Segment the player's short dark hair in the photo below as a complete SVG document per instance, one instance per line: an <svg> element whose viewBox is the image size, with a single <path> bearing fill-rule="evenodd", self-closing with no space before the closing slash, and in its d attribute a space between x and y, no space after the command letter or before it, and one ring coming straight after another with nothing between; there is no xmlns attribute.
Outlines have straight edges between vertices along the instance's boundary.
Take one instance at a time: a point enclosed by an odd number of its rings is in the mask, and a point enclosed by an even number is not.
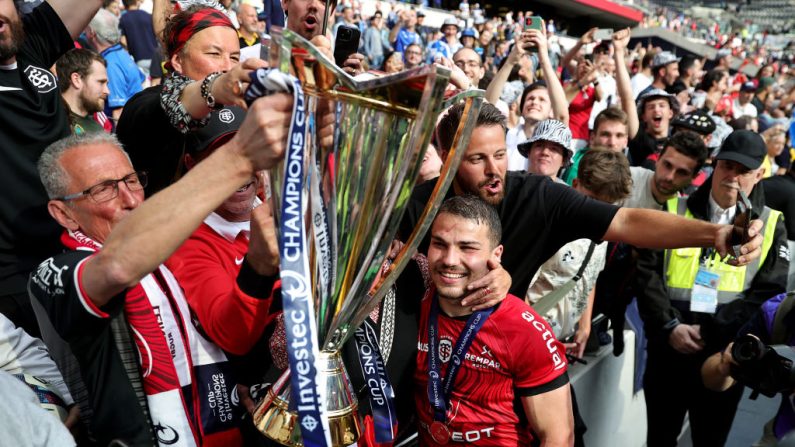
<svg viewBox="0 0 795 447"><path fill-rule="evenodd" d="M452 145L455 134L461 121L465 106L465 103L459 103L450 108L444 118L438 123L436 132L438 147L440 151L445 152L449 151ZM502 112L493 105L485 102L481 106L476 122L475 127L488 126L500 126L504 132L507 132L507 126L506 119Z"/></svg>
<svg viewBox="0 0 795 447"><path fill-rule="evenodd" d="M438 212L437 217L442 214L448 214L488 226L489 239L493 248L500 244L502 237L502 228L500 219L494 207L475 195L461 195L451 197L443 202Z"/></svg>
<svg viewBox="0 0 795 447"><path fill-rule="evenodd" d="M107 66L105 59L97 53L91 50L79 48L73 48L61 56L56 63L56 70L58 74L58 84L60 92L63 93L68 89L71 84L70 80L72 73L77 73L84 78L89 75L92 65L94 61L100 62L103 66Z"/></svg>
<svg viewBox="0 0 795 447"><path fill-rule="evenodd" d="M667 140L660 154L661 158L669 146L678 152L697 161L696 167L694 170L694 174L702 168L708 156L708 150L701 136L692 131L682 129L669 138Z"/></svg>

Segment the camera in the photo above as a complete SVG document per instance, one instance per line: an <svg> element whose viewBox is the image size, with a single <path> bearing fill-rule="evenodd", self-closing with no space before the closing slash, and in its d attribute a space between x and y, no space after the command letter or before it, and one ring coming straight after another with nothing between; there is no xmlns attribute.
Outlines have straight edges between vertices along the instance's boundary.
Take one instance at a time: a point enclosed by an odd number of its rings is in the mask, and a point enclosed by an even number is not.
<svg viewBox="0 0 795 447"><path fill-rule="evenodd" d="M351 29L346 27L340 27L338 31L339 39L339 40L344 41L350 41L353 33Z"/></svg>
<svg viewBox="0 0 795 447"><path fill-rule="evenodd" d="M781 392L787 392L795 387L795 349L787 345L767 345L754 335L746 334L737 339L731 349L731 354L737 365L732 365L731 376L740 383L752 389L754 394L750 397L754 398L760 393L771 398Z"/></svg>

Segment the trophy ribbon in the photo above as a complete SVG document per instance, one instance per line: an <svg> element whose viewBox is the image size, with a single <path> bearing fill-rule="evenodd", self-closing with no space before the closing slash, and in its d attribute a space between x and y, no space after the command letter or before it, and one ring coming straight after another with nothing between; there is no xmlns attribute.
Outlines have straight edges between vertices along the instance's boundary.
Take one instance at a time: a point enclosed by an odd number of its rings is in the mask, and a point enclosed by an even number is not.
<svg viewBox="0 0 795 447"><path fill-rule="evenodd" d="M292 119L285 158L279 239L280 245L280 271L283 308L292 394L291 405L295 405L305 447L325 447L331 444L326 407L325 376L317 373L320 367L317 329L311 284L304 217L307 209L307 199L303 185L304 180L306 123L305 98L299 81L293 77L292 83L294 100Z"/></svg>
<svg viewBox="0 0 795 447"><path fill-rule="evenodd" d="M368 388L374 426L376 443L390 443L394 440L394 436L397 425L396 411L394 404L395 394L387 374L384 361L381 355L376 334L370 323L366 319L354 333L360 366Z"/></svg>

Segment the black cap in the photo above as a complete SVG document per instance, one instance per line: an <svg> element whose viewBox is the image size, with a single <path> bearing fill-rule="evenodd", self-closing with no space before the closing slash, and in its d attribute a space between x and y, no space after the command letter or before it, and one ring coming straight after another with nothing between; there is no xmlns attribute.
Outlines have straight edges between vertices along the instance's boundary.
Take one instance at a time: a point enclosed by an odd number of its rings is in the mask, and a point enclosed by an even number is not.
<svg viewBox="0 0 795 447"><path fill-rule="evenodd" d="M209 149L214 149L225 143L237 132L245 117L245 110L236 106L225 106L224 108L211 112L209 122L205 126L187 134L185 145L186 152L192 154L197 154Z"/></svg>
<svg viewBox="0 0 795 447"><path fill-rule="evenodd" d="M760 135L750 130L738 130L731 133L724 141L719 152L715 158L717 160L728 160L737 162L749 169L756 169L760 167L767 154L766 144Z"/></svg>
<svg viewBox="0 0 795 447"><path fill-rule="evenodd" d="M688 129L702 135L710 135L716 130L716 126L715 122L707 112L701 109L682 115L677 115L671 123L672 127Z"/></svg>

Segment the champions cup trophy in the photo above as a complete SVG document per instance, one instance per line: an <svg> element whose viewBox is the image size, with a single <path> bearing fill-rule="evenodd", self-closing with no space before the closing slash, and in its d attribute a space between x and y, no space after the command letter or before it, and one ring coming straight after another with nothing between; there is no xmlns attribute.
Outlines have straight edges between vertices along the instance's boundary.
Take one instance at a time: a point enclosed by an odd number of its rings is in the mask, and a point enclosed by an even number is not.
<svg viewBox="0 0 795 447"><path fill-rule="evenodd" d="M338 351L346 340L350 338L387 292L416 249L448 189L475 124L484 92L471 90L444 101L451 71L433 64L397 74L360 81L350 77L304 38L287 29L273 33L269 52L271 64L295 76L293 120L283 163L271 172L271 196L279 234L281 261L280 276L290 369L273 385L255 411L254 422L262 433L281 444L296 446L340 446L355 443L361 432L356 396ZM415 182L439 114L446 106L460 100L466 101L465 112L432 197L412 235L394 259L386 260L399 223ZM390 397L391 392L381 359L377 361L379 373L370 394ZM392 439L393 427L375 416L376 437Z"/></svg>

